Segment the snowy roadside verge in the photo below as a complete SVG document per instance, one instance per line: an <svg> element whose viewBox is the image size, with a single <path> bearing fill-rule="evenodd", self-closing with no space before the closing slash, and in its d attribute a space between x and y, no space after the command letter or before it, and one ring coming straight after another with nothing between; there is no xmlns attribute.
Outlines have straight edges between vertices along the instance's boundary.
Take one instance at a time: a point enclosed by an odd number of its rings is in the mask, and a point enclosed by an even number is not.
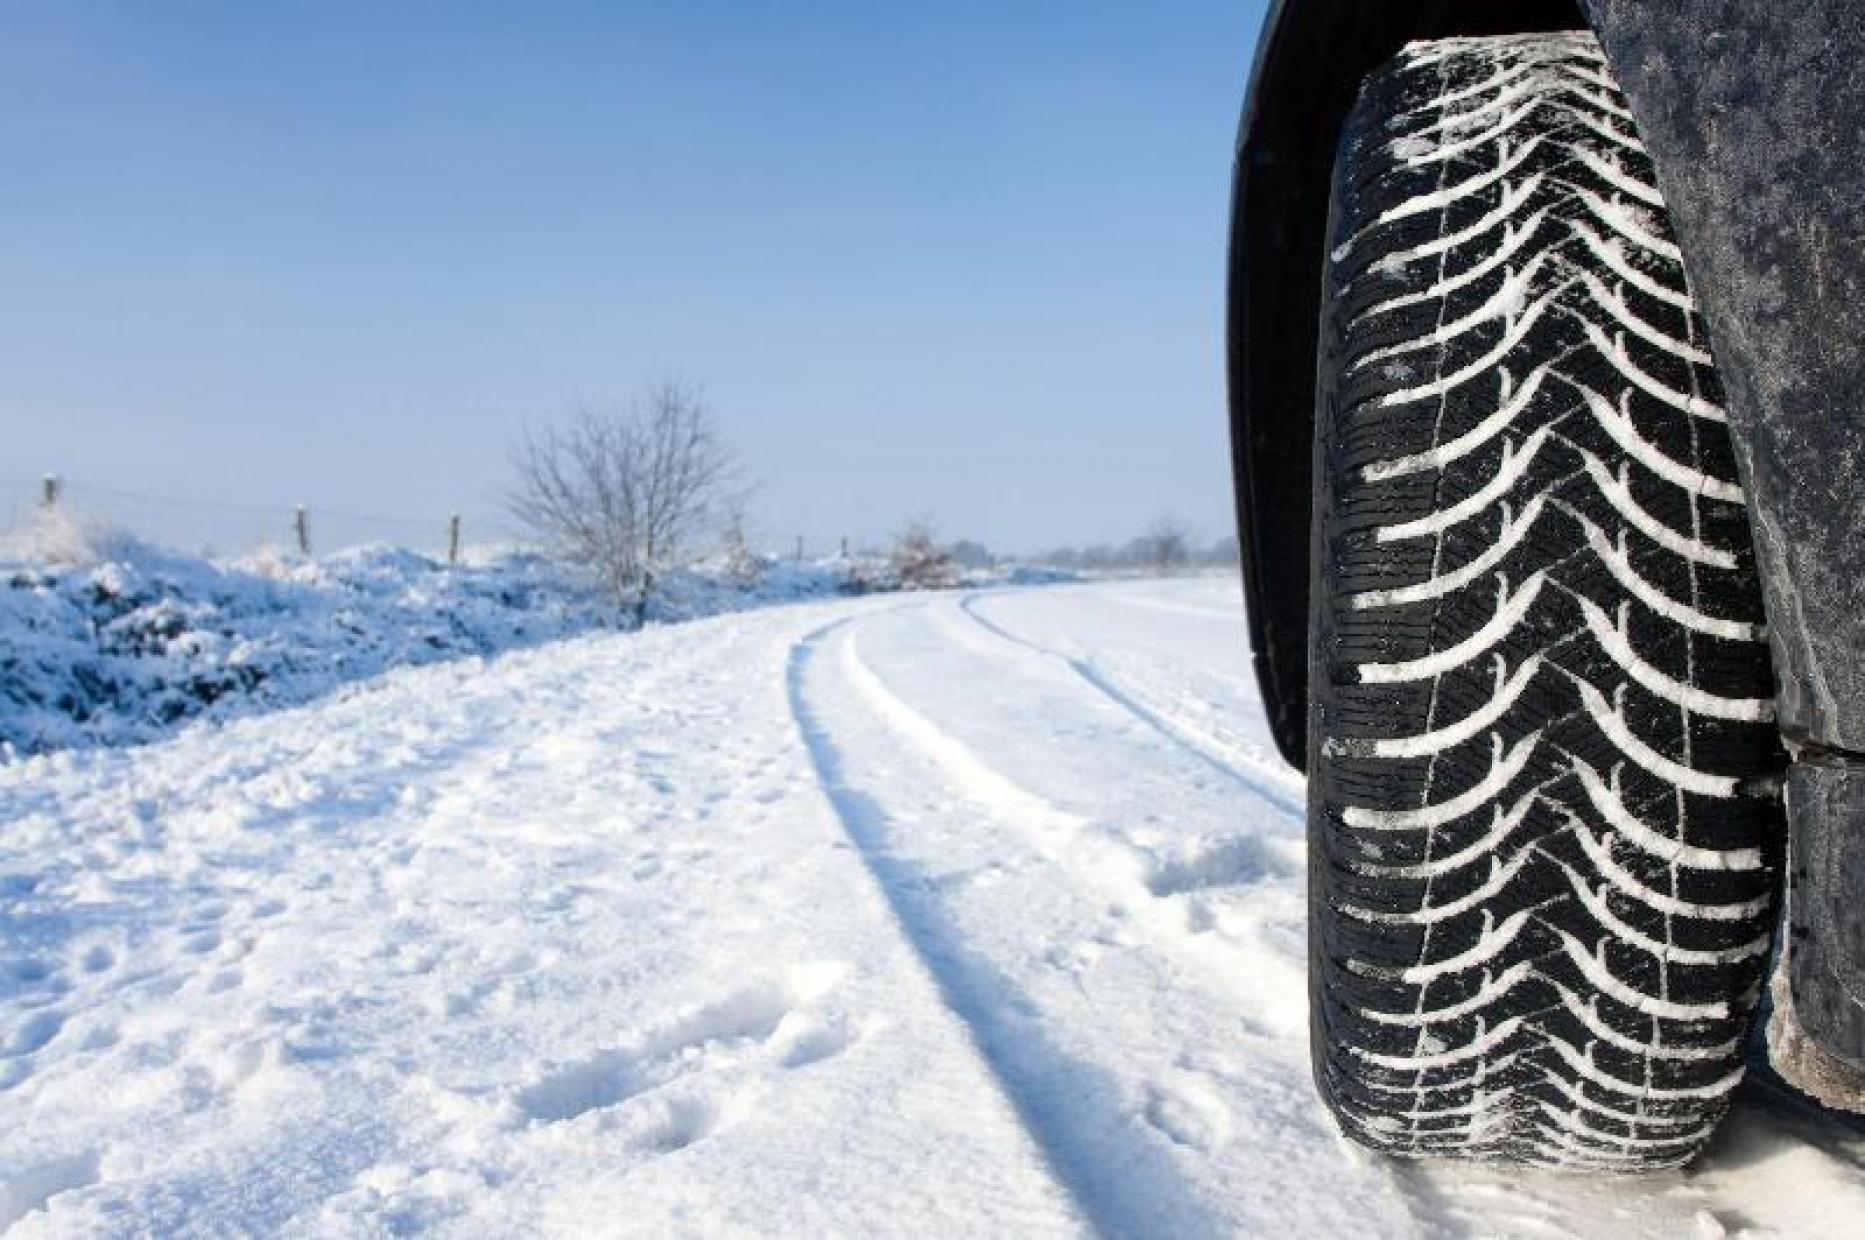
<svg viewBox="0 0 1865 1240"><path fill-rule="evenodd" d="M396 547L365 546L318 558L285 558L271 553L222 562L167 552L118 534L70 538L50 554L12 555L0 546L0 760L56 750L150 742L196 720L220 721L305 702L390 669L465 657L486 657L590 631L630 627L594 589L543 555L507 550L451 566ZM891 585L878 564L842 558L811 562L765 560L749 572L704 564L669 576L649 613L649 623L669 623L775 604L870 592Z"/></svg>

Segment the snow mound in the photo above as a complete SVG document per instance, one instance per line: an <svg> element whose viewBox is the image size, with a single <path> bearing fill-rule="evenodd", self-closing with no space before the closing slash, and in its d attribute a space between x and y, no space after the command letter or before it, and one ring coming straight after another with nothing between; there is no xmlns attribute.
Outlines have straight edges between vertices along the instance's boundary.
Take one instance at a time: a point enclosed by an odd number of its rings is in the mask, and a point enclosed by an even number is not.
<svg viewBox="0 0 1865 1240"><path fill-rule="evenodd" d="M530 552L500 549L451 566L401 548L371 544L312 559L270 552L219 562L158 549L106 524L50 514L0 540L0 758L60 749L145 743L199 718L217 721L308 701L392 668L464 657L484 657L598 629L626 627L633 621L580 577L550 558ZM882 560L839 557L813 563L767 558L712 561L671 574L660 583L646 617L649 623L670 623L762 606L901 588ZM969 577L966 584L1028 583L1026 570L1003 570Z"/></svg>
<svg viewBox="0 0 1865 1240"><path fill-rule="evenodd" d="M166 553L119 534L65 528L34 533L29 558L0 560L0 747L18 752L151 741L193 718L218 718L305 701L391 667L501 651L599 627L611 615L599 598L538 556L513 554L484 565L451 567L389 547L363 547L315 560L288 560L273 554L224 563Z"/></svg>

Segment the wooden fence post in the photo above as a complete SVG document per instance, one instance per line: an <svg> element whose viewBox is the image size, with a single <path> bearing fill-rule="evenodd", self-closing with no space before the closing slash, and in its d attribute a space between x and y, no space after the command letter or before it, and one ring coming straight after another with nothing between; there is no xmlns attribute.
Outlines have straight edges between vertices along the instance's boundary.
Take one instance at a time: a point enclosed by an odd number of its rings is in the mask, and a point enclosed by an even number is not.
<svg viewBox="0 0 1865 1240"><path fill-rule="evenodd" d="M452 514L449 520L448 548L447 561L450 566L457 564L460 550L461 520L460 514Z"/></svg>
<svg viewBox="0 0 1865 1240"><path fill-rule="evenodd" d="M300 554L308 557L311 553L310 528L308 509L302 505L296 507L295 522L295 530Z"/></svg>

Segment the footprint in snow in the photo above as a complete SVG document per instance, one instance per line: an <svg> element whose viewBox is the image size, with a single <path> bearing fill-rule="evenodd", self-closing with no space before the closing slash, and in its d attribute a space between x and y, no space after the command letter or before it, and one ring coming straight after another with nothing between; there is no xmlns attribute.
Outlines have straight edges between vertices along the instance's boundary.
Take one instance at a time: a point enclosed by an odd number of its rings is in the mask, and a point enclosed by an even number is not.
<svg viewBox="0 0 1865 1240"><path fill-rule="evenodd" d="M621 1051L605 1051L558 1070L519 1092L516 1098L517 1106L532 1122L553 1123L570 1120L589 1112L614 1106L647 1088L637 1071L637 1066L631 1055Z"/></svg>
<svg viewBox="0 0 1865 1240"><path fill-rule="evenodd" d="M657 1102L655 1113L649 1116L641 1134L645 1144L660 1153L672 1153L688 1147L728 1126L747 1109L741 1100L717 1097L702 1091L687 1096L671 1097Z"/></svg>
<svg viewBox="0 0 1865 1240"><path fill-rule="evenodd" d="M0 966L0 985L4 985L4 993L34 987L51 980L55 980L55 970L49 962L35 957L22 957L9 960Z"/></svg>
<svg viewBox="0 0 1865 1240"><path fill-rule="evenodd" d="M1153 896L1164 897L1195 892L1215 887L1246 885L1270 879L1291 877L1300 871L1299 862L1285 854L1276 842L1252 836L1236 836L1163 856L1149 856L1146 883Z"/></svg>
<svg viewBox="0 0 1865 1240"><path fill-rule="evenodd" d="M1215 1091L1203 1082L1187 1077L1168 1084L1155 1082L1147 1087L1145 1104L1142 1113L1145 1122L1175 1144L1208 1154L1222 1148L1230 1139L1232 1124L1229 1109Z"/></svg>
<svg viewBox="0 0 1865 1240"><path fill-rule="evenodd" d="M35 1053L53 1040L63 1028L66 1019L64 1013L47 1010L32 1013L10 1030L0 1048L0 1057L21 1057Z"/></svg>
<svg viewBox="0 0 1865 1240"><path fill-rule="evenodd" d="M560 1067L518 1092L514 1099L520 1111L533 1123L558 1123L617 1106L691 1076L769 1056L788 1069L803 1068L837 1054L853 1040L845 1022L809 1010L838 984L844 965L822 964L792 968L783 979L746 987L718 1001L687 1010L628 1045L602 1051ZM713 1129L713 1124L669 1121L666 1132L692 1134L681 1146Z"/></svg>
<svg viewBox="0 0 1865 1240"><path fill-rule="evenodd" d="M787 1069L800 1069L827 1060L847 1049L855 1037L844 1018L837 1017L826 1019L810 1013L792 1011L787 1015L774 1032L770 1043L780 1062Z"/></svg>

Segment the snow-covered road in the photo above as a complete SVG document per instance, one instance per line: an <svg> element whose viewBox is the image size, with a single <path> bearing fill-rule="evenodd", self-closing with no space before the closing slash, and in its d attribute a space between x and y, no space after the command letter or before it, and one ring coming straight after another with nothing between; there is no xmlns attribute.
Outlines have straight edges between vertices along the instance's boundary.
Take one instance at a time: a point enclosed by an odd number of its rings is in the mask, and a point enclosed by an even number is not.
<svg viewBox="0 0 1865 1240"><path fill-rule="evenodd" d="M878 1235L1338 1236L1842 1234L1865 1218L1865 1133L1756 1085L1711 1156L1692 1172L1619 1182L1390 1164L1338 1139L1307 1082L1300 779L1273 758L1250 678L1234 580L884 598L784 608L393 674L317 704L134 750L58 755L0 767L0 1224L20 1234Z"/></svg>

